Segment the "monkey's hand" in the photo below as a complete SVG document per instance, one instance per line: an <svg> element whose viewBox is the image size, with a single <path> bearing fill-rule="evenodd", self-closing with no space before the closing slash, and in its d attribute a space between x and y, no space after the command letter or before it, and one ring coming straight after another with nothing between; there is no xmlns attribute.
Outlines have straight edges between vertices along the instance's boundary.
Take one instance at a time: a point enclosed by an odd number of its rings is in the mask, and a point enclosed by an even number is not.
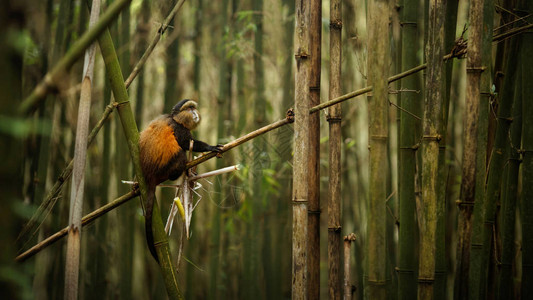
<svg viewBox="0 0 533 300"><path fill-rule="evenodd" d="M217 146L210 146L209 151L212 151L217 153L221 153L223 149L222 149L224 145L220 144L215 145Z"/></svg>

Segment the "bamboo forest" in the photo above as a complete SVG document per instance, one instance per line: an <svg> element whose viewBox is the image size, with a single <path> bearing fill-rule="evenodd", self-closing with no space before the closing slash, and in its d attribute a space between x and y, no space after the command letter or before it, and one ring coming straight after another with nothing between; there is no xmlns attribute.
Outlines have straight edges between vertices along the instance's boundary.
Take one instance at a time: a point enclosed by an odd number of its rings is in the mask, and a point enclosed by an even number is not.
<svg viewBox="0 0 533 300"><path fill-rule="evenodd" d="M533 4L533 0L78 0L5 0L0 3L0 182L2 198L0 213L0 299L459 299L533 299Z"/></svg>

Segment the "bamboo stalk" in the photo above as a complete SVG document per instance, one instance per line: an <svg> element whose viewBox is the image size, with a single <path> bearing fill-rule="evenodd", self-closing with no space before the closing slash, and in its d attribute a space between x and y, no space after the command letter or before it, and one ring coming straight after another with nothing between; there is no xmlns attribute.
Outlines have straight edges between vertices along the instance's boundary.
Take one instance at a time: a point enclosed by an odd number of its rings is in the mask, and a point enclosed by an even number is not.
<svg viewBox="0 0 533 300"><path fill-rule="evenodd" d="M426 49L426 59L428 66L425 81L425 93L423 125L423 136L421 144L422 166L421 172L422 178L421 189L422 187L421 212L418 218L419 222L420 236L418 294L418 299L430 299L434 297L433 289L435 277L436 226L437 222L437 190L439 143L442 133L440 132L442 117L443 85L443 63L442 58L444 50L444 16L445 2L441 0L429 0L428 35Z"/></svg>
<svg viewBox="0 0 533 300"><path fill-rule="evenodd" d="M296 9L296 23L294 43L295 58L296 62L295 81L295 104L294 111L296 116L294 130L293 184L292 203L293 207L292 232L292 299L307 299L308 293L308 269L307 265L308 253L307 239L308 233L308 181L309 166L308 162L309 156L309 71L310 67L309 32L309 16L310 14L308 1L295 1Z"/></svg>
<svg viewBox="0 0 533 300"><path fill-rule="evenodd" d="M415 193L416 163L417 139L420 135L420 123L406 112L411 112L416 115L421 115L422 93L402 93L400 99L400 105L406 109L400 113L399 156L399 207L399 244L398 248L399 254L397 273L398 279L398 298L404 300L416 299L416 253L413 248L416 238L416 221L415 217L416 202ZM403 8L401 12L402 32L402 68L408 68L419 63L419 59L413 53L419 52L418 1L404 0ZM401 88L412 90L420 90L421 75L402 78Z"/></svg>
<svg viewBox="0 0 533 300"><path fill-rule="evenodd" d="M78 113L78 117L75 142L73 174L72 179L70 203L69 225L65 269L64 299L78 299L78 289L79 269L81 246L81 225L85 178L85 170L87 151L87 140L89 132L89 125L92 90L92 83L96 50L96 45L94 43L89 46L85 52L85 59ZM95 0L92 4L89 25L89 30L94 27L98 20L100 11L100 0Z"/></svg>
<svg viewBox="0 0 533 300"><path fill-rule="evenodd" d="M117 101L117 109L122 125L133 164L135 173L141 190L141 197L145 202L148 196L146 185L140 164L139 155L139 133L137 127L129 101L128 96L113 43L110 35L107 30L99 39L100 48L102 53L111 84L114 96ZM176 272L173 266L168 242L168 238L164 230L164 227L158 205L154 202L152 225L154 237L154 244L159 260L159 264L163 277L169 298L174 299L180 299L181 295L179 289L176 276Z"/></svg>
<svg viewBox="0 0 533 300"><path fill-rule="evenodd" d="M82 226L89 225L97 219L113 209L134 198L141 194L138 189L135 189L126 194L125 194L120 197L115 199L107 204L92 212L83 217L81 222ZM18 255L15 259L18 262L23 262L29 258L33 256L63 237L67 235L69 227L68 226L50 236L37 244L26 251Z"/></svg>
<svg viewBox="0 0 533 300"><path fill-rule="evenodd" d="M350 234L344 237L344 295L343 300L351 300L354 289L354 287L351 282L351 272L350 267L351 255L351 243L356 240L356 236L354 233L350 233Z"/></svg>
<svg viewBox="0 0 533 300"><path fill-rule="evenodd" d="M438 186L437 194L437 215L436 240L435 282L434 293L435 300L443 300L447 299L448 290L447 286L448 262L452 251L451 247L447 247L447 242L451 239L451 235L447 233L449 226L448 222L454 222L453 217L449 217L447 204L446 200L450 193L448 186L450 169L447 163L447 148L448 144L453 144L453 140L448 141L447 136L448 119L451 99L451 88L453 80L454 62L445 60L445 88L443 93L445 96L442 105L442 113L443 119L439 131L442 132L442 139L439 146L439 161L438 182L443 183ZM444 44L445 50L454 52L461 39L456 40L457 17L459 0L452 0L446 2L445 31Z"/></svg>
<svg viewBox="0 0 533 300"><path fill-rule="evenodd" d="M460 299L468 297L471 238L472 234L472 215L475 203L477 138L480 98L480 85L481 73L483 72L481 51L483 18L483 0L472 0L470 3L469 30L469 36L467 66L466 104L463 131L463 155L462 176L459 207L460 211L458 223L457 261L455 281L455 298Z"/></svg>
<svg viewBox="0 0 533 300"><path fill-rule="evenodd" d="M292 109L287 112L287 116L283 119L270 124L260 128L241 137L224 145L221 149L220 153L223 153L248 141L254 138L270 131L276 129L280 127L294 122L294 113ZM192 161L187 163L187 168L191 168L212 158L218 155L214 152L211 152L199 157Z"/></svg>
<svg viewBox="0 0 533 300"><path fill-rule="evenodd" d="M321 213L320 206L320 114L311 114L309 117L309 124L308 191L308 275L308 295L309 299L318 299L320 296L320 217ZM310 53L309 87L309 107L320 104L321 68L321 47L322 43L321 39L322 23L322 0L310 0L310 7L309 33L310 43L309 47Z"/></svg>
<svg viewBox="0 0 533 300"><path fill-rule="evenodd" d="M516 88L515 99L513 107L513 122L511 126L508 146L510 151L509 155L508 164L504 171L504 181L502 186L501 209L501 230L502 247L500 269L498 276L499 287L498 292L498 299L504 300L515 298L514 285L513 264L515 256L515 232L516 206L518 194L519 169L521 163L521 159L520 155L521 151L520 146L522 138L522 110L523 96L521 92L524 83L521 79L522 66L519 66ZM528 230L526 227L522 230Z"/></svg>
<svg viewBox="0 0 533 300"><path fill-rule="evenodd" d="M328 108L327 120L329 125L329 172L328 195L328 266L329 271L328 281L329 299L341 299L341 268L340 264L341 258L340 248L341 242L341 138L341 128L342 112L340 103ZM338 97L341 93L341 71L342 49L341 45L342 23L342 2L339 0L330 1L330 74L329 97L331 99ZM345 236L345 252L348 251L348 263L345 255L345 290L347 280L349 283L349 247L350 241ZM346 250L346 243L348 243L348 250ZM349 294L351 297L351 290Z"/></svg>
<svg viewBox="0 0 533 300"><path fill-rule="evenodd" d="M389 5L387 0L371 0L369 4L368 12L369 16L367 21L368 25L369 35L367 48L373 50L368 53L367 67L368 71L368 84L373 86L373 93L367 96L369 104L369 138L370 160L370 196L367 226L367 237L368 277L367 281L368 299L387 299L387 263L386 220L383 216L387 214L386 202L387 196L387 180L386 176L388 169L387 163L388 151L388 108L388 84L387 77L389 66L389 39L384 37L389 37Z"/></svg>
<svg viewBox="0 0 533 300"><path fill-rule="evenodd" d="M490 161L488 169L488 176L486 185L482 234L481 268L479 283L479 294L476 298L484 299L488 285L487 285L491 252L493 248L493 237L496 218L497 203L501 193L501 171L506 163L508 150L507 143L510 126L512 122L512 109L514 97L516 77L517 55L515 54L518 48L518 37L512 37L511 44L506 58L507 64L502 91L500 94L501 98L499 102L498 117L495 140L491 150Z"/></svg>
<svg viewBox="0 0 533 300"><path fill-rule="evenodd" d="M477 170L475 202L474 206L473 217L472 232L469 279L469 299L475 300L479 298L481 263L482 239L483 213L484 201L486 185L487 153L489 115L492 98L492 78L493 74L492 65L492 44L493 34L494 4L494 0L484 0L484 7L482 47L482 62L485 69L481 76L480 91L482 97L480 106L477 144L478 142L476 170Z"/></svg>
<svg viewBox="0 0 533 300"><path fill-rule="evenodd" d="M19 113L26 113L34 107L50 92L59 88L58 84L60 83L63 77L67 75L67 72L72 66L84 53L86 48L100 36L106 29L109 24L115 20L118 15L132 0L118 0L113 2L101 16L97 24L90 30L89 30L76 41L62 59L60 59L54 67L45 75L43 79L26 99L20 104Z"/></svg>
<svg viewBox="0 0 533 300"><path fill-rule="evenodd" d="M531 230L533 223L533 187L533 157L533 105L531 97L533 94L533 89L531 83L531 79L533 75L533 39L531 31L522 35L521 56L522 78L522 90L521 88L522 100L523 130L522 135L523 139L522 144L523 161L522 164L522 220L522 267L521 290L522 298L528 297L533 294L533 255L533 231ZM523 14L527 14L527 22L532 23L533 2L529 1L523 1L523 6L519 8Z"/></svg>

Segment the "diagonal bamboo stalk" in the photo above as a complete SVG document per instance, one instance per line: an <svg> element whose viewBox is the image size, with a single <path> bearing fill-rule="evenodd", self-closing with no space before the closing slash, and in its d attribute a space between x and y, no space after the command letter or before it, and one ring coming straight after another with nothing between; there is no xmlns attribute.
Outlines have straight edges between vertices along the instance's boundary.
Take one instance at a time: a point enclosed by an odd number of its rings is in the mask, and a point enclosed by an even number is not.
<svg viewBox="0 0 533 300"><path fill-rule="evenodd" d="M280 120L260 128L241 137L235 140L224 145L221 149L221 154L248 141L258 136L287 124L294 122L294 114L292 110L289 110L285 119ZM187 168L191 168L212 158L218 155L214 152L210 152L192 161L187 164Z"/></svg>
<svg viewBox="0 0 533 300"><path fill-rule="evenodd" d="M53 67L51 71L46 74L43 79L35 88L32 92L21 104L19 108L19 113L23 114L29 111L34 107L50 92L58 88L59 83L63 77L72 66L84 53L86 48L92 43L105 31L109 24L115 20L118 15L132 0L118 0L112 3L105 12L101 15L100 19L93 28L89 30L78 39L72 46L64 57L60 59L58 63Z"/></svg>
<svg viewBox="0 0 533 300"><path fill-rule="evenodd" d="M82 218L82 227L90 224L100 217L104 215L108 212L132 199L140 195L140 192L137 188L127 193L94 211L88 214ZM67 235L68 231L68 226L50 236L37 244L26 251L18 255L15 259L18 262L23 262L46 248L54 243L63 237Z"/></svg>
<svg viewBox="0 0 533 300"><path fill-rule="evenodd" d="M109 77L113 94L117 102L117 108L120 119L134 167L135 174L137 178L141 192L141 197L144 203L148 197L148 192L140 164L139 155L139 133L135 121L122 75L119 63L109 31L106 31L99 39L100 47L106 68L106 71ZM154 204L153 212L152 227L154 231L154 241L159 261L158 261L167 291L168 297L172 299L182 299L178 285L176 271L173 267L170 252L167 235L165 234L164 227L158 205Z"/></svg>

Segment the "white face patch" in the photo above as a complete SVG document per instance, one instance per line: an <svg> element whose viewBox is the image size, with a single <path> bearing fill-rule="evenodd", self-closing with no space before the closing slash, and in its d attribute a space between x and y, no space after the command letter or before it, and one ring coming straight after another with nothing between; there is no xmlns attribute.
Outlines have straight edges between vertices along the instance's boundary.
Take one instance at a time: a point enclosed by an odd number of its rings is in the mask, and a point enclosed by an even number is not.
<svg viewBox="0 0 533 300"><path fill-rule="evenodd" d="M200 121L200 117L196 109L192 109L192 112L193 120L196 124L197 123Z"/></svg>

